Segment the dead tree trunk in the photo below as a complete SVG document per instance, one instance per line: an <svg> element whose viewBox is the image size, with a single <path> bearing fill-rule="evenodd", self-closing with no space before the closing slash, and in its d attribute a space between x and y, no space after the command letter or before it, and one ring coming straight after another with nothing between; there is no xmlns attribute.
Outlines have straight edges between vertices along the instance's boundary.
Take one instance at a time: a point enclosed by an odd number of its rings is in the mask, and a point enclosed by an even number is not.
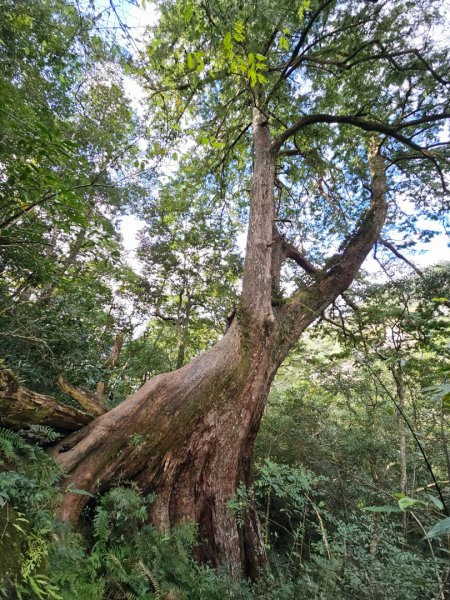
<svg viewBox="0 0 450 600"><path fill-rule="evenodd" d="M69 432L78 430L94 419L90 414L60 403L48 396L34 392L22 386L14 374L7 369L0 369L0 426L15 428L21 428L27 425L36 424L49 425L62 432Z"/></svg>

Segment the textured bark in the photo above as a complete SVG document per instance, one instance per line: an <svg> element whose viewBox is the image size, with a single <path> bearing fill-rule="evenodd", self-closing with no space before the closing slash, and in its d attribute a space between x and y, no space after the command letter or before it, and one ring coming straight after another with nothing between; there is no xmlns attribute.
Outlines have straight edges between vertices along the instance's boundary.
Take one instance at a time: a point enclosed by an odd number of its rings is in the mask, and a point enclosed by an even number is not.
<svg viewBox="0 0 450 600"><path fill-rule="evenodd" d="M188 297L186 304L184 317L179 316L178 321L179 332L178 335L178 349L176 363L176 369L181 368L185 361L185 357L186 347L188 340L190 322L190 318L192 307L192 299Z"/></svg>
<svg viewBox="0 0 450 600"><path fill-rule="evenodd" d="M108 369L108 373L104 381L99 382L96 387L96 398L105 412L104 400L107 388L109 377L110 372L114 370L120 357L120 355L124 341L124 332L119 332L116 336L114 342L111 352L108 358L105 363L105 367Z"/></svg>
<svg viewBox="0 0 450 600"><path fill-rule="evenodd" d="M235 322L221 341L210 350L179 370L155 377L124 403L97 419L86 428L70 436L53 449L53 455L68 474L65 487L76 487L95 493L111 485L120 476L121 480L133 480L145 492L155 492L158 498L151 512L152 521L162 529L187 519L199 522L200 536L209 540L200 551L201 556L217 562L227 561L233 571L240 571L243 562L246 573L255 576L259 567L265 560L256 516L250 509L243 528L237 526L235 516L225 505L233 496L239 482L250 484L252 449L273 372L270 368L269 346L250 347L242 326ZM61 517L71 521L77 520L85 504L85 496L67 494L61 507Z"/></svg>
<svg viewBox="0 0 450 600"><path fill-rule="evenodd" d="M86 413L58 402L51 397L34 392L20 385L16 377L11 371L4 369L0 371L0 425L15 428L33 424L40 424L49 425L60 431L67 432L78 430L90 422L94 418Z"/></svg>
<svg viewBox="0 0 450 600"><path fill-rule="evenodd" d="M276 156L271 149L270 132L267 118L258 108L254 108L253 117L254 157L254 167L252 180L249 225L244 266L242 297L242 306L248 317L253 322L261 324L265 320L273 321L271 305L272 301L272 260L273 226L275 216L274 199L275 169Z"/></svg>

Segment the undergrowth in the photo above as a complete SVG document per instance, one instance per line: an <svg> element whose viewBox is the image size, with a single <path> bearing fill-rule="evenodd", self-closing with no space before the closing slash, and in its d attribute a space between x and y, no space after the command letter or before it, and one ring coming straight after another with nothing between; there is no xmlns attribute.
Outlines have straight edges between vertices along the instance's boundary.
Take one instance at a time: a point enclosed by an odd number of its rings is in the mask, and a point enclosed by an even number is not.
<svg viewBox="0 0 450 600"><path fill-rule="evenodd" d="M262 574L256 583L231 578L225 569L197 564L192 555L198 539L196 525L187 522L163 534L146 522L148 506L155 498L142 496L136 489L118 486L96 500L96 505L86 517L90 521L83 534L73 531L53 517L59 497L58 482L62 473L41 447L55 436L51 430L40 428L19 433L0 428L0 544L4 550L0 564L1 585L0 594L9 599L99 600L222 600L226 598L270 600L308 598L320 600L342 599L395 600L431 599L436 597L435 563L421 551L411 552L400 528L381 515L353 514L346 520L331 515L320 498L327 480L305 469L266 461L259 468L259 477L250 491L242 488L228 506L242 519L249 503L256 503L260 511L265 540L271 560L271 571Z"/></svg>

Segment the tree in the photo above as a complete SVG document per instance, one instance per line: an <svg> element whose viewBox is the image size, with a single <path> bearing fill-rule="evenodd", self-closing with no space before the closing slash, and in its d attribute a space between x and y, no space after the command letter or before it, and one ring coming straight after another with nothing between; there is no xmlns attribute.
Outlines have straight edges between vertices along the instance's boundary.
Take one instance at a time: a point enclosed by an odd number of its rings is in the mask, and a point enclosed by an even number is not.
<svg viewBox="0 0 450 600"><path fill-rule="evenodd" d="M236 303L235 283L241 269L241 260L234 247L234 224L227 215L217 215L214 207L209 206L210 201L208 191L201 187L192 192L191 169L178 174L176 181L163 186L154 204L150 203L143 211L147 224L141 231L138 253L142 267L142 276L148 282L149 292L148 305L154 307L154 314L163 325L166 354L173 357L170 361L170 370L184 366L187 357L192 357L206 348L212 337L212 332L223 333L226 318L232 313Z"/></svg>
<svg viewBox="0 0 450 600"><path fill-rule="evenodd" d="M66 472L65 488L104 492L117 476L157 495L149 515L162 530L185 519L197 521L202 544L198 555L216 563L227 562L232 571L255 576L266 560L256 513L249 507L241 524L227 507L239 484L249 485L252 478L252 450L269 389L278 368L306 328L349 287L387 222L385 235L399 227L407 242L415 235L418 215L444 209L449 145L440 138L445 120L450 116L445 75L446 51L434 43L430 32L439 22L439 2L392 2L343 4L335 1L293 3L289 0L253 3L160 1L161 18L146 49L136 61L136 71L147 83L152 110L149 158L167 158L169 145L184 153L183 161L195 166L192 184L205 186L219 211L233 196L244 214L248 203L248 231L240 297L233 322L219 342L178 370L157 375L116 408L96 418L54 447L51 453ZM61 517L76 523L87 501L87 495L66 493L61 506ZM409 199L416 201L417 213L408 218L402 209ZM286 261L292 261L303 270L293 275Z"/></svg>
<svg viewBox="0 0 450 600"><path fill-rule="evenodd" d="M122 87L121 51L114 41L100 39L95 28L98 15L92 5L81 14L72 4L50 0L34 4L5 0L0 3L1 124L0 164L2 173L0 185L0 338L3 359L39 392L55 392L54 380L62 371L75 383L93 385L110 348L116 325L106 322L123 320L123 312L118 307L125 294L113 294L112 288L133 287L129 271L120 260L121 245L114 226L117 216L126 211L135 192L135 184L122 188L117 178L128 175L137 151L129 139L136 134L136 122Z"/></svg>

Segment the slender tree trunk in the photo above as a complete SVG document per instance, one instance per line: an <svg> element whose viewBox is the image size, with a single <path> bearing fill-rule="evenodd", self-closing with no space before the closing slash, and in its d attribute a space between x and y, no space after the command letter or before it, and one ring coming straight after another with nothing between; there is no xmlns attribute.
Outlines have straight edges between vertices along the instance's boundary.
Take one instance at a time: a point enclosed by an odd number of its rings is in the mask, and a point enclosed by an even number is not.
<svg viewBox="0 0 450 600"><path fill-rule="evenodd" d="M176 363L176 369L181 368L185 362L185 358L186 346L188 341L191 311L192 307L192 299L188 296L185 309L185 313L183 318L179 317L179 321L178 328L179 326L178 341L178 349Z"/></svg>
<svg viewBox="0 0 450 600"><path fill-rule="evenodd" d="M406 429L404 420L400 412L397 416L398 436L399 458L399 467L400 473L399 484L401 493L407 496L407 468L406 445ZM396 386L396 391L398 406L403 414L405 410L405 395L402 369L399 361L396 366L393 366L391 370Z"/></svg>
<svg viewBox="0 0 450 600"><path fill-rule="evenodd" d="M105 396L109 379L110 372L114 370L116 366L119 359L124 340L124 332L119 332L116 336L114 342L111 352L108 358L105 363L105 368L107 366L108 372L105 376L104 380L97 383L96 390L96 394L99 400L104 404Z"/></svg>

